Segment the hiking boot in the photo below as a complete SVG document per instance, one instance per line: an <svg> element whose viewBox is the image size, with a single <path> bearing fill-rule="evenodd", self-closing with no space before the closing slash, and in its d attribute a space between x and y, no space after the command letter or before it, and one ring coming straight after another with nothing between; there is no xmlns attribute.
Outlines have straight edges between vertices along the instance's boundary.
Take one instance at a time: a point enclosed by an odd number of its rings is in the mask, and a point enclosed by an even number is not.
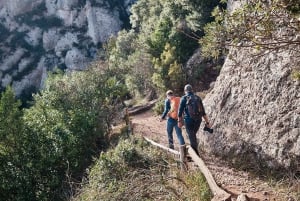
<svg viewBox="0 0 300 201"><path fill-rule="evenodd" d="M173 144L169 144L169 148L172 149L174 149L174 145Z"/></svg>

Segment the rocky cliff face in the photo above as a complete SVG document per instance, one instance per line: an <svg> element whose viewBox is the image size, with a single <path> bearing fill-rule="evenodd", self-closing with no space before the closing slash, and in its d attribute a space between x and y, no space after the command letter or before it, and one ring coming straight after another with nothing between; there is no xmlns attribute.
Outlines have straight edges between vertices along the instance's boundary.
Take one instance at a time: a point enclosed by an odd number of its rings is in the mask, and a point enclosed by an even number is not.
<svg viewBox="0 0 300 201"><path fill-rule="evenodd" d="M213 135L206 134L200 137L201 143L208 150L216 154L231 157L243 157L243 160L249 159L249 162L259 165L266 165L270 167L284 167L293 168L294 171L300 171L300 83L291 76L293 68L300 65L300 47L289 48L281 52L265 52L266 54L260 57L252 57L254 49L231 49L219 76L216 81L212 90L206 97L204 101L208 114L212 121L215 131Z"/></svg>
<svg viewBox="0 0 300 201"><path fill-rule="evenodd" d="M81 70L85 68L89 62L96 57L97 51L102 43L108 40L111 35L115 35L123 27L129 15L129 8L137 0L124 0L120 1L100 0L14 0L8 1L4 0L0 0L0 90L11 83L19 97L26 89L30 90L39 88L43 81L47 71L57 67L68 70Z"/></svg>

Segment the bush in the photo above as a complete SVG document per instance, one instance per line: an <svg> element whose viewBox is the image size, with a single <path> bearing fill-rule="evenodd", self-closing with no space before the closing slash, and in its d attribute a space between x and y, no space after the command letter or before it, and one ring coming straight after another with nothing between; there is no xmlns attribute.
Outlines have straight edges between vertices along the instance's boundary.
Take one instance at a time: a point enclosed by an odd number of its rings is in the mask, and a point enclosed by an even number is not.
<svg viewBox="0 0 300 201"><path fill-rule="evenodd" d="M124 85L118 82L116 73L106 69L105 65L99 65L86 71L64 75L58 74L50 76L44 90L34 96L34 103L32 107L24 110L24 117L19 109L21 103L14 101L13 91L8 88L8 92L2 95L0 106L0 154L1 164L0 178L2 182L0 186L0 195L3 200L65 200L71 193L70 189L74 180L80 180L82 173L92 161L92 157L101 150L107 148L107 136L114 118L119 113L122 98L127 91Z"/></svg>
<svg viewBox="0 0 300 201"><path fill-rule="evenodd" d="M207 201L212 199L212 195L202 174L193 172L189 174L182 173L176 168L180 166L164 152L150 146L148 142L137 138L131 138L120 142L116 148L106 153L102 153L90 171L88 180L89 182L85 183L81 193L74 198L73 201L82 200L80 201L107 200L193 200Z"/></svg>

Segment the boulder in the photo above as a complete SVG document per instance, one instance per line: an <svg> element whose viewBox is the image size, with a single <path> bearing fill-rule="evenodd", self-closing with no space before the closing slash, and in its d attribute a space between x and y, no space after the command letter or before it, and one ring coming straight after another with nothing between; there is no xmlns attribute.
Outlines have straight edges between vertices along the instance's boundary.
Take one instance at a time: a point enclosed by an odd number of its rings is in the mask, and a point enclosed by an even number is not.
<svg viewBox="0 0 300 201"><path fill-rule="evenodd" d="M207 112L213 123L214 131L214 135L209 136L202 138L202 143L205 144L207 149L214 153L226 156L243 156L245 160L248 156L252 160L275 168L280 167L291 167L299 163L300 153L300 98L298 81L291 77L293 66L300 66L299 55L299 48L298 52L291 49L280 52L270 52L262 57L255 58L250 56L253 50L247 49L239 50L231 49L230 56L226 60L220 74L215 83L213 89L205 98L204 102Z"/></svg>

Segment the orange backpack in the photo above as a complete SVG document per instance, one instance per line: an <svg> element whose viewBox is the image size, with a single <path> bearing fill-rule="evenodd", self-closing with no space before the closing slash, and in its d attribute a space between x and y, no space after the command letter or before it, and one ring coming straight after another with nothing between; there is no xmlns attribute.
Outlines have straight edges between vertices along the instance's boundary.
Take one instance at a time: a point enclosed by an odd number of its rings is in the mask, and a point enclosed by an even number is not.
<svg viewBox="0 0 300 201"><path fill-rule="evenodd" d="M176 96L172 97L171 96L170 103L171 107L169 113L168 111L168 116L176 120L178 119L178 112L180 101L181 98L179 97L174 97Z"/></svg>

